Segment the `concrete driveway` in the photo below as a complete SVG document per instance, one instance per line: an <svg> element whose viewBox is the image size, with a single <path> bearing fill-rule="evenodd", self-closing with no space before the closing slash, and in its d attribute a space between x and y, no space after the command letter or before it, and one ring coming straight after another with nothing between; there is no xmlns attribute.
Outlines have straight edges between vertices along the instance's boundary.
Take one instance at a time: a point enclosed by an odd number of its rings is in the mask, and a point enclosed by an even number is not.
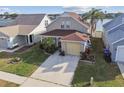
<svg viewBox="0 0 124 93"><path fill-rule="evenodd" d="M40 80L48 82L55 84L57 84L65 86L70 86L71 82L73 78L74 72L76 69L79 59L79 57L77 56L65 55L67 56L59 56L59 53L57 52L55 53L48 58L31 76L31 78Z"/></svg>

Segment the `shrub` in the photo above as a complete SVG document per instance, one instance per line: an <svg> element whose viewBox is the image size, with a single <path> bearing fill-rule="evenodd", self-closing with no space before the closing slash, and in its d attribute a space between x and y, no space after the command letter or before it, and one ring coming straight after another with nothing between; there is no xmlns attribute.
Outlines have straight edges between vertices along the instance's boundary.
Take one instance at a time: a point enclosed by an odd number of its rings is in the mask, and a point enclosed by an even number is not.
<svg viewBox="0 0 124 93"><path fill-rule="evenodd" d="M57 48L53 39L54 38L47 37L49 38L44 38L41 43L40 46L40 48L44 50L49 53L51 53L55 52L55 51Z"/></svg>

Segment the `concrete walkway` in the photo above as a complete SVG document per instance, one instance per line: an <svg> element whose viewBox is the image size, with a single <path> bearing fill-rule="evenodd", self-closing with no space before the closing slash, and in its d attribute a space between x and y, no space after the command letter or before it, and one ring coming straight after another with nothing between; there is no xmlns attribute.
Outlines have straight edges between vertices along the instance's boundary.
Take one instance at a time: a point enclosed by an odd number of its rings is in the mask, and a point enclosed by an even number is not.
<svg viewBox="0 0 124 93"><path fill-rule="evenodd" d="M12 53L22 48L23 47L25 46L21 46L19 47L18 47L14 49L10 50L11 49L0 49L0 52L7 52Z"/></svg>
<svg viewBox="0 0 124 93"><path fill-rule="evenodd" d="M0 79L3 80L11 82L18 84L20 84L20 86L27 87L52 87L50 86L55 87L63 87L60 85L56 84L48 82L47 82L40 80L35 79L28 77L30 78L26 77L23 77L18 75L12 74L5 72L0 71Z"/></svg>
<svg viewBox="0 0 124 93"><path fill-rule="evenodd" d="M29 78L19 87L64 87L61 85L52 83L44 81L31 78Z"/></svg>
<svg viewBox="0 0 124 93"><path fill-rule="evenodd" d="M57 52L55 53L48 58L31 76L31 78L36 79L47 82L48 84L48 81L51 85L51 83L53 84L57 84L63 86L70 86L73 78L74 72L77 66L79 59L79 57L75 56L68 55L64 56L59 56L59 53ZM31 85L32 87L32 85L32 84L29 85L29 81L31 82L31 80L26 80L28 81L26 82L24 82L22 86L29 86ZM36 86L36 84L34 84L33 86Z"/></svg>
<svg viewBox="0 0 124 93"><path fill-rule="evenodd" d="M17 84L21 84L25 82L25 80L27 80L29 78L20 76L13 74L12 74L5 72L0 71L0 79L12 82Z"/></svg>
<svg viewBox="0 0 124 93"><path fill-rule="evenodd" d="M124 79L124 63L120 62L117 62L118 65L121 73Z"/></svg>

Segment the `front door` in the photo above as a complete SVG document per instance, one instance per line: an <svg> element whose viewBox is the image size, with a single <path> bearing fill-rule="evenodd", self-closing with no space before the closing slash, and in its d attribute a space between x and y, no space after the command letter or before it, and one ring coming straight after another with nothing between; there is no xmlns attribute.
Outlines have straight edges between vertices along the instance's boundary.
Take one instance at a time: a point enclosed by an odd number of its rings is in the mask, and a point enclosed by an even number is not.
<svg viewBox="0 0 124 93"><path fill-rule="evenodd" d="M29 35L30 44L31 43L33 42L33 35Z"/></svg>
<svg viewBox="0 0 124 93"><path fill-rule="evenodd" d="M27 43L30 44L28 45L33 44L33 39L34 39L33 35L29 35L28 37L27 35Z"/></svg>

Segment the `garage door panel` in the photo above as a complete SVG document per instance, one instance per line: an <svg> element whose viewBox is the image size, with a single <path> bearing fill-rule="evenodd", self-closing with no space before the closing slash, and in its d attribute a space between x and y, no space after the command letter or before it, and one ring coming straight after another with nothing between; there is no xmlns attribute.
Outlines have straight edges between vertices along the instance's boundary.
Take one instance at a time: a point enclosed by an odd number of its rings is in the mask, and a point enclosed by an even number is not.
<svg viewBox="0 0 124 93"><path fill-rule="evenodd" d="M123 62L124 62L124 46L118 46L117 48L116 57L116 61Z"/></svg>
<svg viewBox="0 0 124 93"><path fill-rule="evenodd" d="M67 43L66 46L67 50L67 54L76 55L80 55L80 49L81 51L80 47L81 49L80 44L81 43Z"/></svg>
<svg viewBox="0 0 124 93"><path fill-rule="evenodd" d="M7 39L5 38L0 38L0 48L4 48L3 49L7 48Z"/></svg>

